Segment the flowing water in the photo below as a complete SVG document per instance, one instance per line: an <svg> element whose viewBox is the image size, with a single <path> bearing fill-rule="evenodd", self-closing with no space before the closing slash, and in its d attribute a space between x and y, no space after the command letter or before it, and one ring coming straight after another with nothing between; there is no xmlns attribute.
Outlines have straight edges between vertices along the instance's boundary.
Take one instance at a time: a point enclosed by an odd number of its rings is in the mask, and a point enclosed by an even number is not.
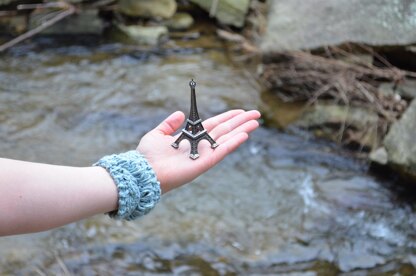
<svg viewBox="0 0 416 276"><path fill-rule="evenodd" d="M356 275L368 274L409 275L416 273L416 242L415 237L416 219L411 196L404 197L388 182L367 174L367 165L353 159L345 152L326 142L316 141L304 134L289 134L261 126L248 142L218 166L190 184L165 195L155 210L143 218L133 222L114 221L101 215L44 233L0 238L0 275L50 275L59 274L92 275L333 275L341 273ZM133 149L141 136L173 111L189 109L189 79L196 78L198 105L201 117L205 118L232 108L261 108L270 104L270 99L239 65L234 67L222 50L163 51L159 53L140 52L117 45L101 45L93 47L69 46L41 50L22 45L0 59L0 156L4 157L66 165L87 166L106 154Z"/></svg>

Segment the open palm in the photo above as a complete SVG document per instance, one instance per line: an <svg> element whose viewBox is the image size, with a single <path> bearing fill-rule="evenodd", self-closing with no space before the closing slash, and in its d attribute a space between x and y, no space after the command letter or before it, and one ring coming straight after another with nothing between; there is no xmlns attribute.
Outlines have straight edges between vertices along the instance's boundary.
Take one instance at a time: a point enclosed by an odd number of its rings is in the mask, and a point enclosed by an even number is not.
<svg viewBox="0 0 416 276"><path fill-rule="evenodd" d="M179 146L179 149L174 149L171 145L178 136L172 136L181 126L185 119L184 113L178 111L172 114L154 129L146 134L141 140L137 148L138 151L145 156L154 170L161 184L161 188L163 193L180 186L194 179L218 163L237 148L248 139L248 134L259 126L257 120L260 116L259 111L232 110L210 118L203 122L204 127L212 138L220 145L216 148L212 149L209 141L203 140L199 143L198 150L200 154L199 158L195 160L189 159L190 145L188 141L182 141Z"/></svg>

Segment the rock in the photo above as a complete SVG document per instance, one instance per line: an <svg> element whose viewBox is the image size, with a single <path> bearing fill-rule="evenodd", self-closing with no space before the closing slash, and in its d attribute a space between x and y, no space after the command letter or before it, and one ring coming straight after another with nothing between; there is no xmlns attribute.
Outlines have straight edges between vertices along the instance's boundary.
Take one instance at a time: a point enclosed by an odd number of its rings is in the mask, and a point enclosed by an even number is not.
<svg viewBox="0 0 416 276"><path fill-rule="evenodd" d="M386 165L388 162L388 155L386 149L383 147L381 147L376 150L371 152L369 156L370 161L377 163L381 165Z"/></svg>
<svg viewBox="0 0 416 276"><path fill-rule="evenodd" d="M293 125L299 127L310 129L318 129L315 134L329 138L333 140L339 140L341 134L339 130L344 129L343 133L348 129L352 129L357 135L342 133L342 138L347 140L349 142L354 142L372 148L379 144L377 132L378 120L378 115L374 112L362 108L354 107L341 106L333 104L318 104L308 109L304 113Z"/></svg>
<svg viewBox="0 0 416 276"><path fill-rule="evenodd" d="M380 92L384 95L386 96L393 95L397 94L398 95L402 98L410 100L416 98L416 81L414 80L405 80L404 82L398 83L396 86L395 84L390 82L382 83L379 85L378 90Z"/></svg>
<svg viewBox="0 0 416 276"><path fill-rule="evenodd" d="M416 80L406 80L402 83L399 83L397 86L396 90L399 95L404 98L408 99L412 99L416 98Z"/></svg>
<svg viewBox="0 0 416 276"><path fill-rule="evenodd" d="M227 25L232 25L238 27L243 27L245 20L245 16L248 10L250 2L249 0L190 0L190 2L195 3L203 9L209 12L211 16L216 18L220 22Z"/></svg>
<svg viewBox="0 0 416 276"><path fill-rule="evenodd" d="M384 82L386 83L381 83L378 87L378 92L385 96L393 96L395 94L394 87L394 83L390 82Z"/></svg>
<svg viewBox="0 0 416 276"><path fill-rule="evenodd" d="M408 45L416 42L416 0L397 1L387 0L317 0L313 1L295 0L281 0L279 1L269 1L270 6L267 29L261 44L261 49L265 53L287 50L314 49L329 45L337 45L347 42L355 42L375 46L398 45Z"/></svg>
<svg viewBox="0 0 416 276"><path fill-rule="evenodd" d="M327 124L339 124L344 123L348 126L352 126L358 129L364 129L371 125L375 125L378 121L378 117L376 113L369 111L365 109L354 107L349 107L336 105L326 104L318 104L307 110L299 120L295 124L298 126L310 128Z"/></svg>
<svg viewBox="0 0 416 276"><path fill-rule="evenodd" d="M60 21L46 29L41 32L43 34L53 35L72 34L78 34L101 35L104 28L104 23L99 17L98 10L81 10L77 13L69 16ZM48 14L50 14L50 11L40 10L32 13L30 17L29 22L30 30L40 25Z"/></svg>
<svg viewBox="0 0 416 276"><path fill-rule="evenodd" d="M27 23L26 16L14 16L10 17L0 17L0 33L10 34L13 35L18 35L23 33L27 28Z"/></svg>
<svg viewBox="0 0 416 276"><path fill-rule="evenodd" d="M168 29L164 26L140 26L134 25L128 26L120 24L116 24L119 31L120 31L129 38L135 42L140 44L151 45L156 45L160 43L168 34Z"/></svg>
<svg viewBox="0 0 416 276"><path fill-rule="evenodd" d="M176 13L175 15L166 22L166 26L170 29L175 30L184 30L188 29L193 25L194 21L193 17L187 13Z"/></svg>
<svg viewBox="0 0 416 276"><path fill-rule="evenodd" d="M126 15L134 17L155 18L169 18L173 16L177 9L177 5L175 0L120 0L118 5L120 12Z"/></svg>
<svg viewBox="0 0 416 276"><path fill-rule="evenodd" d="M388 162L392 167L397 169L406 175L416 178L416 145L415 141L416 133L416 101L414 100L403 114L400 120L394 123L393 124L383 142L388 155Z"/></svg>

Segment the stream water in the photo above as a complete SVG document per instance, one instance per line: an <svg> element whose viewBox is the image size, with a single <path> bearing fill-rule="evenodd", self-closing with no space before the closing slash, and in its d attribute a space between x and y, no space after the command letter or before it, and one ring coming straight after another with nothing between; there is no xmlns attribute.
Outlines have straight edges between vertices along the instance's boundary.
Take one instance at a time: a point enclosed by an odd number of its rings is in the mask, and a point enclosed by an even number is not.
<svg viewBox="0 0 416 276"><path fill-rule="evenodd" d="M261 126L248 142L218 166L188 185L165 195L155 210L145 217L133 222L114 221L102 215L42 233L0 238L0 275L50 275L59 274L92 275L309 275L363 274L411 275L416 273L416 214L413 210L412 196L404 197L388 182L367 174L367 165L353 159L345 152L327 142L317 141L304 134L289 134ZM196 78L198 105L201 117L206 118L231 108L258 108L270 104L259 87L240 66L233 66L222 50L184 51L148 54L112 44L92 47L68 46L41 50L22 45L0 58L0 156L4 157L66 165L87 166L106 154L133 149L139 138L169 114L177 110L189 111L189 79Z"/></svg>

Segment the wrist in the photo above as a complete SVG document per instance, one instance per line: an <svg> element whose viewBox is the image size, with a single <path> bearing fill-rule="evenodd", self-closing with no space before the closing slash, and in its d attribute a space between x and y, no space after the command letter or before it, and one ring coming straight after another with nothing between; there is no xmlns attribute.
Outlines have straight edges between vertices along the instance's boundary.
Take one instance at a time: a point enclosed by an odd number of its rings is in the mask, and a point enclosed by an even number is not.
<svg viewBox="0 0 416 276"><path fill-rule="evenodd" d="M124 153L109 155L102 158L93 165L105 168L113 180L117 188L118 198L118 203L117 210L109 212L110 217L120 219L133 220L148 213L155 205L159 201L161 193L160 184L156 177L156 175L152 168L145 158L136 151L132 150Z"/></svg>

